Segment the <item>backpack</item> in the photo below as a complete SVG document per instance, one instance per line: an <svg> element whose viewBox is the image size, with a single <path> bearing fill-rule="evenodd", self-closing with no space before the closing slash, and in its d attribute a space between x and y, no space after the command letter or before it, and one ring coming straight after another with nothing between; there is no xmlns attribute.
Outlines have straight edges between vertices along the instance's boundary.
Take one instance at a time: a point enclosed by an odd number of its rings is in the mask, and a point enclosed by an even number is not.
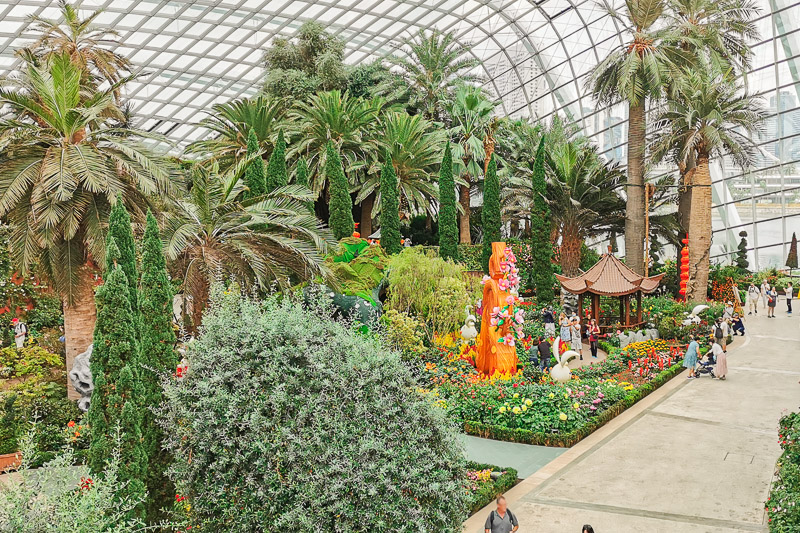
<svg viewBox="0 0 800 533"><path fill-rule="evenodd" d="M715 327L714 333L714 337L716 338L720 338L720 340L723 336L723 331L720 325L718 323Z"/></svg>
<svg viewBox="0 0 800 533"><path fill-rule="evenodd" d="M518 523L515 517L512 512L508 509L506 509L506 512L512 524L516 522ZM495 509L491 511L490 520L490 527L493 527L493 524L495 516L499 516Z"/></svg>

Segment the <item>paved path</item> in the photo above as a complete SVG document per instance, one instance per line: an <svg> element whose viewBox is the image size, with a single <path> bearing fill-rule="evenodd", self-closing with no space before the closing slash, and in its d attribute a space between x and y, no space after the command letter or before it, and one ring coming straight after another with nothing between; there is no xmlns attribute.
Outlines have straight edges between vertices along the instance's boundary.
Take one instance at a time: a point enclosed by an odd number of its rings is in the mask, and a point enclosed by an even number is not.
<svg viewBox="0 0 800 533"><path fill-rule="evenodd" d="M747 317L748 338L737 337L728 354L730 376L723 382L705 377L690 381L682 374L527 478L506 494L510 505L521 521L520 533L579 533L584 522L592 525L597 533L706 533L765 531L764 506L779 450L776 434L777 421L784 410L797 409L800 404L800 317L790 318L780 309L776 319ZM487 507L465 523L465 532L479 532L488 513Z"/></svg>
<svg viewBox="0 0 800 533"><path fill-rule="evenodd" d="M462 434L462 438L465 444L465 451L467 459L480 463L487 463L502 467L510 467L516 469L518 478L525 479L560 455L565 452L567 448L550 447L500 441Z"/></svg>

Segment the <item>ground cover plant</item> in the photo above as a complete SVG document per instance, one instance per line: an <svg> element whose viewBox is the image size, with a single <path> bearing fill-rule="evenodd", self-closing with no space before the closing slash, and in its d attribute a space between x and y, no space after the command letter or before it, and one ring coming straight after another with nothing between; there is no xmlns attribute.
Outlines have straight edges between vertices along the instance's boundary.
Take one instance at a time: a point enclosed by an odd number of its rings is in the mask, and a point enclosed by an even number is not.
<svg viewBox="0 0 800 533"><path fill-rule="evenodd" d="M800 412L793 412L782 417L779 423L779 443L783 451L777 463L775 476L769 498L766 503L766 510L768 514L769 530L774 533L786 533L800 531Z"/></svg>

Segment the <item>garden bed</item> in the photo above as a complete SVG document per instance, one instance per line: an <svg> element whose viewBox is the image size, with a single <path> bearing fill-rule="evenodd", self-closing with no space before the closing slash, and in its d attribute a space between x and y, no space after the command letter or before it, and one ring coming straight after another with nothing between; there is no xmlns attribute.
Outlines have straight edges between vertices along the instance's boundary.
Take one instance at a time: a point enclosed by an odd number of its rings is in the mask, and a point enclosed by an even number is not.
<svg viewBox="0 0 800 533"><path fill-rule="evenodd" d="M800 412L795 412L782 417L779 424L779 444L784 451L777 462L776 471L769 498L766 503L766 510L769 517L769 531L776 533L800 532Z"/></svg>
<svg viewBox="0 0 800 533"><path fill-rule="evenodd" d="M501 494L505 493L518 482L517 471L512 468L501 468L494 465L472 462L467 463L468 470L467 475L472 486L470 487L472 494L470 504L470 515L475 513L493 501ZM501 474L493 480L491 474L495 472Z"/></svg>

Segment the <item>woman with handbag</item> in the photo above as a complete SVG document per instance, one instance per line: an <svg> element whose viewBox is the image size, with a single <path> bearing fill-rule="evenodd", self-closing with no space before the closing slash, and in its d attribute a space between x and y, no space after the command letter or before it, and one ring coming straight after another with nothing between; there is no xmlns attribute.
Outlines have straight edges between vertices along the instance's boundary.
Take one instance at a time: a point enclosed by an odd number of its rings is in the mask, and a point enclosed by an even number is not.
<svg viewBox="0 0 800 533"><path fill-rule="evenodd" d="M600 333L600 329L595 319L591 319L589 324L588 331L589 338L591 354L593 358L597 358L598 344Z"/></svg>

